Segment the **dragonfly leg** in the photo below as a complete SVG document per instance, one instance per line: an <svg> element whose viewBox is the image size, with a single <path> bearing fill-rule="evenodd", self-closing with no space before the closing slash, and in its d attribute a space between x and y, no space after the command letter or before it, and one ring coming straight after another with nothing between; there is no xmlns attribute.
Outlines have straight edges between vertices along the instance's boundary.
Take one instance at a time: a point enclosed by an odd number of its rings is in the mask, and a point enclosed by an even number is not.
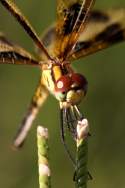
<svg viewBox="0 0 125 188"><path fill-rule="evenodd" d="M61 125L60 129L62 142L68 155L72 162L75 168L76 163L75 160L72 155L67 145L65 138L65 133L64 120L64 116L63 118L64 114L64 109L60 109L60 127Z"/></svg>
<svg viewBox="0 0 125 188"><path fill-rule="evenodd" d="M30 105L22 121L16 134L13 142L13 146L16 148L18 148L22 146L27 135L31 127L34 120L35 119L40 107L41 107L44 102L46 99L48 95L48 91L44 85L40 84L37 88L35 93L33 97Z"/></svg>

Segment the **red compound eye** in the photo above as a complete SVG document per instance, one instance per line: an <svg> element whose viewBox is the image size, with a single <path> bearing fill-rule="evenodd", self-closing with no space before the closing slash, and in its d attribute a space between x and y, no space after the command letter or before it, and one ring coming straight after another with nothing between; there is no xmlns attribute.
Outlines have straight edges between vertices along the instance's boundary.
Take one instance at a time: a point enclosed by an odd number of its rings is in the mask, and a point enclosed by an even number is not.
<svg viewBox="0 0 125 188"><path fill-rule="evenodd" d="M57 80L55 89L57 90L55 91L64 92L65 92L69 90L72 83L71 78L67 75L63 76L62 76Z"/></svg>
<svg viewBox="0 0 125 188"><path fill-rule="evenodd" d="M73 73L71 77L73 83L75 83L79 86L78 87L85 89L86 89L87 85L87 81L85 77L82 75L78 73Z"/></svg>

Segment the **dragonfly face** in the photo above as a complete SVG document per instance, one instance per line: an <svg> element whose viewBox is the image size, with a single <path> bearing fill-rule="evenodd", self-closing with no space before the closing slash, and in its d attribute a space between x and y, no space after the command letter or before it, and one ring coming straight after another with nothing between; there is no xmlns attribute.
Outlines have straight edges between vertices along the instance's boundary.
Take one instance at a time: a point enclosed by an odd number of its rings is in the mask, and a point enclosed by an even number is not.
<svg viewBox="0 0 125 188"><path fill-rule="evenodd" d="M63 63L53 63L52 62L51 67L49 63L49 68L44 69L42 75L42 81L51 93L55 96L58 101L62 103L63 107L68 107L72 105L76 105L79 104L84 97L87 91L87 82L86 78L82 75L74 72L69 63L65 62Z"/></svg>

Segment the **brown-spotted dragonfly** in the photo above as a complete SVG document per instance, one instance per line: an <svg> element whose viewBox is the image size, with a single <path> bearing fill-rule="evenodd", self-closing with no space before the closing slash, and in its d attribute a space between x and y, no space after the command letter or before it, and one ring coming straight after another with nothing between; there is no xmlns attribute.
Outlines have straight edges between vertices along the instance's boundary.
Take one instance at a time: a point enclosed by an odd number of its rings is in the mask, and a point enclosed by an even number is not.
<svg viewBox="0 0 125 188"><path fill-rule="evenodd" d="M0 34L0 64L11 64L32 65L38 67L41 71L41 77L37 88L26 114L23 119L14 140L14 146L18 148L22 145L40 108L47 98L50 93L58 100L60 108L60 116L61 134L62 140L65 146L65 128L67 126L74 138L76 135L76 122L84 118L78 107L80 103L84 98L87 92L87 81L85 76L73 70L72 65L73 61L106 48L116 43L124 41L125 37L125 8L103 10L92 10L95 0L57 0L57 20L44 33L40 39L28 21L14 3L12 0L0 0L0 3L11 13L31 38L38 49L37 52L39 56L39 59L34 58L31 54L18 45L11 42L2 34Z"/></svg>

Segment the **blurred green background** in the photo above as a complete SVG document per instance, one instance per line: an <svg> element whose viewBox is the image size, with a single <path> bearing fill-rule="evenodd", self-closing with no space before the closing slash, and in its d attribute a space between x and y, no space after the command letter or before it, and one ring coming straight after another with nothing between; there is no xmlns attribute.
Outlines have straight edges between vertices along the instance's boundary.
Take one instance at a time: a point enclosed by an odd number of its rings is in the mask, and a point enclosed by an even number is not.
<svg viewBox="0 0 125 188"><path fill-rule="evenodd" d="M52 186L61 188L75 187L72 178L74 169L65 152L60 140L59 129L59 109L57 101L51 96L50 96L48 101L46 102L36 120L25 145L21 151L12 151L10 144L22 117L25 112L36 86L40 76L40 71L36 68L27 66L0 65L0 187L9 188L31 188L38 187L37 157L36 142L36 125L41 124L49 128L50 136L50 146L51 150L50 154L52 171ZM89 169L94 179L88 183L88 188L125 188L125 122L125 43L120 44L74 63L76 69L87 77L89 84L89 91L86 99L81 105L82 110L89 121L92 135L89 141ZM38 1L28 0L23 1L20 0L16 1L21 9L28 18L38 33L39 35L55 18L55 0L36 0ZM2 31L13 41L14 41L30 51L33 52L34 46L31 40L19 25L1 5L0 8L0 31ZM103 0L101 1L97 0L95 7L99 8L118 7L125 7L125 0Z"/></svg>

